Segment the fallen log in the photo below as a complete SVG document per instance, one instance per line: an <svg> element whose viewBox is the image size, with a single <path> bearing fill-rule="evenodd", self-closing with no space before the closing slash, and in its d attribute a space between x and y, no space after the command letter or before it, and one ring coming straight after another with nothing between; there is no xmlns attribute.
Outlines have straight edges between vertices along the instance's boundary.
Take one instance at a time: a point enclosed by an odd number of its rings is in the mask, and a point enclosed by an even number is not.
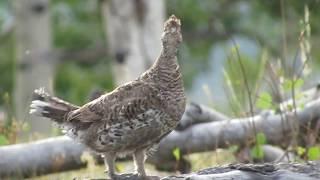
<svg viewBox="0 0 320 180"><path fill-rule="evenodd" d="M163 180L211 180L209 179L220 180L234 179L241 180L269 180L273 179L282 180L315 180L320 179L320 162L309 162L304 164L292 163L268 164L234 164L218 167L209 168L199 171L195 173L171 176L160 179Z"/></svg>
<svg viewBox="0 0 320 180"><path fill-rule="evenodd" d="M242 163L247 163L251 162L258 163L272 163L289 162L293 162L296 158L296 157L293 152L286 151L277 146L274 146L267 144L263 145L262 144L263 157L261 158L254 158L251 153L252 147L244 147L243 149L239 149L235 154L236 159L237 157L237 162Z"/></svg>
<svg viewBox="0 0 320 180"><path fill-rule="evenodd" d="M263 132L265 135L269 144L280 145L289 141L294 137L295 132L294 125L297 124L301 127L305 127L315 120L316 122L320 117L320 99L317 99L303 106L305 108L294 112L285 112L282 114L276 114L260 115L247 118L218 121L196 124L182 131L174 131L171 133L160 142L158 150L147 161L153 164L171 166L176 167L176 161L172 153L175 148L179 148L181 156L185 154L214 150L218 148L226 148L232 145L239 145L244 144L253 139L254 135L254 127L257 132ZM79 144L73 142L65 136L19 145L13 145L0 148L0 177L6 177L19 174L25 177L42 174L77 168L85 166L85 162L81 162L80 158L84 148ZM189 166L182 163L183 169ZM53 164L52 158L57 162ZM285 120L282 119L285 115Z"/></svg>
<svg viewBox="0 0 320 180"><path fill-rule="evenodd" d="M187 104L185 112L178 125L176 128L176 130L180 131L184 130L193 125L201 123L213 122L225 120L231 119L230 118L223 114L213 109L206 106L194 103Z"/></svg>
<svg viewBox="0 0 320 180"><path fill-rule="evenodd" d="M231 118L217 111L216 110L200 104L195 103L191 103L186 106L186 111L179 123L176 129L176 130L181 131L193 125L201 123L213 122L215 121L230 120ZM319 98L320 96L320 83L318 83L315 87L305 90L300 93L299 94L300 98L297 100L293 100L292 98L288 99L283 102L279 104L279 109L276 110L276 112L283 112L290 111L294 105L292 104L306 104ZM260 116L271 114L269 113L274 113L274 110L265 110L260 112Z"/></svg>
<svg viewBox="0 0 320 180"><path fill-rule="evenodd" d="M74 169L78 169L82 167L86 166L86 162L81 161L81 157L84 151L84 146L71 140L71 139L65 136L62 136L33 142L29 143L11 145L0 148L0 179L7 177L16 177L25 178L45 174Z"/></svg>
<svg viewBox="0 0 320 180"><path fill-rule="evenodd" d="M274 180L272 179L281 180L316 180L320 179L320 162L308 162L306 163L295 163L263 164L232 164L223 166L215 167L208 168L200 171L188 174L176 175L161 178L159 177L153 176L149 179L160 180L229 180L233 179L240 180ZM142 180L134 174L125 174L120 176L119 180Z"/></svg>
<svg viewBox="0 0 320 180"><path fill-rule="evenodd" d="M320 99L317 99L305 105L304 109L297 110L297 112L284 112L281 114L276 114L258 115L253 117L221 121L197 124L190 127L183 131L174 131L161 141L156 156L163 159L172 156L172 151L176 148L180 149L181 154L187 154L197 152L201 152L210 150L214 150L218 148L227 148L231 145L243 145L253 140L254 134L260 132L264 134L268 144L281 145L289 144L293 138L296 138L297 134L296 126L303 128L313 123L313 121L318 121L320 117Z"/></svg>

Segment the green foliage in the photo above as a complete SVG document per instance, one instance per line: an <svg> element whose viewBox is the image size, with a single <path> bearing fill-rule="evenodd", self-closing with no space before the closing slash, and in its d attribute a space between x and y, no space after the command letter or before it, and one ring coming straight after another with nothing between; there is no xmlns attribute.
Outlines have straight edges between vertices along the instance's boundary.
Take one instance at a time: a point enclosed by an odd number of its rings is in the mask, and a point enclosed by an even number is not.
<svg viewBox="0 0 320 180"><path fill-rule="evenodd" d="M311 15L309 16L313 17L311 20L312 29L317 33L320 29L320 24L316 22L320 22L320 18L319 14L317 10L317 7L319 7L319 1L315 0L306 0L302 1L298 0L292 0L288 1L282 1L285 3L282 5L286 6L283 8L288 11L288 16L289 12L293 14L290 15L296 16L300 15L304 13L304 7L307 6L310 8ZM262 11L273 18L274 19L281 19L281 1L276 1L272 0L270 1L252 1L253 8L256 12L260 12Z"/></svg>
<svg viewBox="0 0 320 180"><path fill-rule="evenodd" d="M229 99L230 103L233 107L234 113L239 114L244 111L247 111L249 105L249 101L247 89L249 88L251 98L257 92L259 88L259 84L263 76L265 70L266 56L263 51L261 54L261 61L256 61L251 59L243 54L240 54L240 58L237 53L237 47L231 50L229 56L225 69L224 73L224 77L230 94L230 98ZM244 68L242 72L241 63ZM259 105L263 105L261 100Z"/></svg>
<svg viewBox="0 0 320 180"><path fill-rule="evenodd" d="M296 153L300 156L301 156L306 152L306 148L299 146L296 148Z"/></svg>
<svg viewBox="0 0 320 180"><path fill-rule="evenodd" d="M9 1L7 0L4 0L0 1L0 76L0 106L5 103L3 98L2 97L7 93L11 93L13 89L14 74L15 70L14 52L15 52L14 43L13 33L9 32L4 34L1 34L3 29L11 22L13 17L10 14L9 5Z"/></svg>
<svg viewBox="0 0 320 180"><path fill-rule="evenodd" d="M256 143L260 145L266 144L266 138L264 134L265 133L261 133L261 132L257 134L256 139Z"/></svg>
<svg viewBox="0 0 320 180"><path fill-rule="evenodd" d="M309 160L319 160L320 158L320 147L318 146L312 146L314 147L310 147L308 150L307 156Z"/></svg>
<svg viewBox="0 0 320 180"><path fill-rule="evenodd" d="M270 94L266 92L262 92L259 97L256 103L256 106L261 109L270 109L272 106L272 98Z"/></svg>
<svg viewBox="0 0 320 180"><path fill-rule="evenodd" d="M251 154L252 158L259 159L263 159L264 155L264 152L262 146L258 145L260 146L257 145L255 146L251 149Z"/></svg>
<svg viewBox="0 0 320 180"><path fill-rule="evenodd" d="M258 133L256 136L256 143L252 149L251 150L251 156L254 158L258 159L262 159L264 156L263 145L266 144L266 138L264 134L265 133Z"/></svg>
<svg viewBox="0 0 320 180"><path fill-rule="evenodd" d="M78 1L72 0L70 1L54 0L52 10L53 14L54 42L55 46L62 49L68 49L72 50L90 47L98 42L103 42L105 41L103 25L97 5L94 1ZM92 66L86 65L82 65L75 63L67 62L60 64L57 70L55 81L55 86L58 96L77 104L82 104L88 100L89 92L95 88L101 88L105 90L111 89L113 85L110 66L106 63L107 59L102 59L102 62Z"/></svg>
<svg viewBox="0 0 320 180"><path fill-rule="evenodd" d="M179 161L181 158L181 153L180 148L177 147L173 149L172 153L176 160Z"/></svg>
<svg viewBox="0 0 320 180"><path fill-rule="evenodd" d="M1 145L5 145L9 144L9 141L8 140L4 135L0 134L0 147Z"/></svg>
<svg viewBox="0 0 320 180"><path fill-rule="evenodd" d="M292 80L286 79L283 84L283 89L288 92L290 92L293 88L296 89L300 89L304 83L304 80L300 78L296 80Z"/></svg>
<svg viewBox="0 0 320 180"><path fill-rule="evenodd" d="M11 92L13 91L13 87L15 67L15 63L13 60L13 55L14 51L12 39L12 35L11 35L1 43L5 43L6 44L1 44L0 42L0 75L1 73L0 80L0 97L9 92ZM0 98L0 105L4 103L3 98ZM1 37L0 39L1 41Z"/></svg>
<svg viewBox="0 0 320 180"><path fill-rule="evenodd" d="M96 8L92 1L65 1L55 0L54 4L52 12L53 12L54 32L54 43L57 47L62 48L73 49L77 49L90 46L98 41L104 40L103 24L102 23L99 12L96 11Z"/></svg>
<svg viewBox="0 0 320 180"><path fill-rule="evenodd" d="M64 49L70 49L72 50L90 47L98 42L103 42L105 41L103 25L97 5L92 1L76 1L74 0L68 1L54 0L53 5L54 39L55 46ZM58 96L77 104L82 104L88 100L89 93L95 88L100 88L107 91L113 87L113 83L111 73L111 69L109 63L105 63L109 59L103 59L97 64L92 66L86 65L82 65L75 63L67 62L60 64L57 70L55 81L55 86Z"/></svg>
<svg viewBox="0 0 320 180"><path fill-rule="evenodd" d="M90 92L96 88L100 88L104 90L110 90L114 84L112 79L110 65L101 63L103 64L99 64L92 66L89 68L86 66L76 65L72 63L65 63L61 64L57 73L55 81L55 86L57 91L57 95L76 104L82 104L88 100L88 96Z"/></svg>
<svg viewBox="0 0 320 180"><path fill-rule="evenodd" d="M167 8L169 13L171 14L175 14L179 17L184 17L184 22L183 26L187 29L191 29L195 28L194 24L199 24L203 25L207 23L209 19L210 15L208 12L212 6L209 6L213 4L210 0L205 0L200 3L198 1L192 0L186 0L182 1L178 0L174 0L169 3L167 3ZM192 11L191 12L190 7L192 7ZM197 16L194 15L197 14Z"/></svg>

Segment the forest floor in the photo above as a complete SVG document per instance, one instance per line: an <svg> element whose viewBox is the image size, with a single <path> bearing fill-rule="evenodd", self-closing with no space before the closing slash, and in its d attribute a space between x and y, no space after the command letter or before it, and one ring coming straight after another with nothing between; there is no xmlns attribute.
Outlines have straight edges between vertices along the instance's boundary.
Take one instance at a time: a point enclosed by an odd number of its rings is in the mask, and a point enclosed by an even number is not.
<svg viewBox="0 0 320 180"><path fill-rule="evenodd" d="M106 178L106 174L104 173L105 167L104 165L94 165L93 158L89 155L85 155L87 156L83 158L88 162L88 167L77 170L63 172L46 175L32 178L34 180L43 180L74 179L88 179L93 178L97 179L102 178ZM235 161L233 154L228 150L219 150L215 151L202 153L197 153L185 156L185 158L191 162L192 166L192 171L200 170L208 167L212 167L216 166L230 163ZM133 172L134 170L133 162L129 161L123 162L116 162L116 168L119 173L126 173ZM162 177L175 174L175 172L171 172L159 171L156 170L153 165L146 164L146 168L147 174L154 175Z"/></svg>

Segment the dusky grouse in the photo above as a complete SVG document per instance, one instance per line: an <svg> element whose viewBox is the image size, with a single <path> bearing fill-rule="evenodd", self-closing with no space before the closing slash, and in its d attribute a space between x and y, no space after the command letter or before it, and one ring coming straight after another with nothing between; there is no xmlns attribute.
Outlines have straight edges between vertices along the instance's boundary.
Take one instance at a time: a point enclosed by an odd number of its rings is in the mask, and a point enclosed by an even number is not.
<svg viewBox="0 0 320 180"><path fill-rule="evenodd" d="M109 175L112 179L116 179L114 163L116 156L121 155L133 154L136 169L139 177L146 177L144 166L144 162L146 158L146 153L152 146L156 144L176 127L183 114L185 109L186 101L182 78L177 59L177 49L182 40L180 20L173 15L165 22L162 38L162 50L160 55L153 65L148 70L135 80L127 83L104 95L80 107L51 96L42 89L35 90L34 95L35 100L33 100L30 106L30 113L49 118L59 124L65 130L66 134L70 136L79 142L84 144L94 151L103 155L105 163L108 168Z"/></svg>

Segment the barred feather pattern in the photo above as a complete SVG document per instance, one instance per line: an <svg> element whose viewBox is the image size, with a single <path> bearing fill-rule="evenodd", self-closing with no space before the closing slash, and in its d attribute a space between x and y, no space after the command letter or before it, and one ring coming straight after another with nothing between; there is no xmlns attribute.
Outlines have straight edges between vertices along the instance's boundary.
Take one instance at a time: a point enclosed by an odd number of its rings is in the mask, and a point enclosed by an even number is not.
<svg viewBox="0 0 320 180"><path fill-rule="evenodd" d="M186 101L181 74L177 59L177 48L182 40L180 26L180 21L173 16L165 23L164 34L162 38L163 48L161 54L152 67L135 80L120 86L111 92L103 95L96 99L87 103L80 107L51 96L41 89L35 91L36 98L30 105L30 113L49 118L61 125L66 130L66 134L86 145L93 150L102 154L123 155L130 154L134 152L144 152L146 149L151 151L159 141L176 127L183 114L185 109Z"/></svg>
<svg viewBox="0 0 320 180"><path fill-rule="evenodd" d="M76 122L67 122L66 120L68 116L69 113L79 108L79 106L74 105L56 97L50 95L46 92L45 92L44 88L39 88L34 91L33 96L33 100L31 103L30 108L30 112L28 113L35 115L44 117L49 118L54 121L59 128L63 129L63 133L76 140L79 140L79 134L81 134L81 129L82 131L88 127L88 122L87 124Z"/></svg>

